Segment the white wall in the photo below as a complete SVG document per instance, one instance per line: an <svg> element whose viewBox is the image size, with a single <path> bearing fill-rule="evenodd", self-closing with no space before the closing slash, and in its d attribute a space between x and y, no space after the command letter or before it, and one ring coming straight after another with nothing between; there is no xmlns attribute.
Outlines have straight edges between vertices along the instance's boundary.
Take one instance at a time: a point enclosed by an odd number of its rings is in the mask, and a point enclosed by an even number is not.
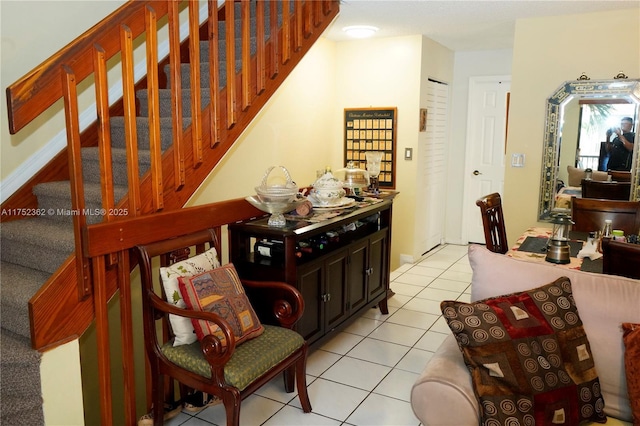
<svg viewBox="0 0 640 426"><path fill-rule="evenodd" d="M470 77L501 75L511 75L512 51L509 49L495 50L466 52L456 52L452 86L451 109L451 128L450 147L448 163L448 179L446 212L445 237L447 242L457 244L465 244L468 242L462 240L463 214L463 205L464 173L466 150L469 81Z"/></svg>
<svg viewBox="0 0 640 426"><path fill-rule="evenodd" d="M526 157L525 168L506 168L503 204L508 241L513 242L527 228L537 224L545 110L546 100L564 81L577 79L584 71L592 80L610 79L622 70L632 79L640 76L640 8L624 10L567 16L524 19L516 22L512 76L512 91L507 153L508 158L514 153L524 153Z"/></svg>

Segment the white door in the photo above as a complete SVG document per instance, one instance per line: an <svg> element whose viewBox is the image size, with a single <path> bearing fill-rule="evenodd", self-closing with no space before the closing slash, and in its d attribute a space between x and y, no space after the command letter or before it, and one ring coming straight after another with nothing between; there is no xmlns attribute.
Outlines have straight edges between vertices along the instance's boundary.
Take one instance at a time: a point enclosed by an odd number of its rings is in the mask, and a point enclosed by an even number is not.
<svg viewBox="0 0 640 426"><path fill-rule="evenodd" d="M428 80L426 105L427 111L426 136L419 139L419 186L421 190L416 201L418 211L423 213L421 217L422 223L418 224L416 231L417 252L424 253L442 243L444 239L444 230L445 214L443 201L446 197L446 155L448 119L448 109L449 87L445 84Z"/></svg>
<svg viewBox="0 0 640 426"><path fill-rule="evenodd" d="M465 171L463 215L463 238L470 242L485 243L483 228L479 208L475 203L478 198L496 191L503 195L505 163L505 144L507 128L508 96L511 80L511 76L492 76L488 77L470 77L469 92Z"/></svg>

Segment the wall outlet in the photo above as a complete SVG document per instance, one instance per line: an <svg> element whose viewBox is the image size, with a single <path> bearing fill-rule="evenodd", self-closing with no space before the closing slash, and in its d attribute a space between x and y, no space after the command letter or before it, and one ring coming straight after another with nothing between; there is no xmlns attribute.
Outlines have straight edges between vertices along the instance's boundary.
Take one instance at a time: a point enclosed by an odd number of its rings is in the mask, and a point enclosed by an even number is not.
<svg viewBox="0 0 640 426"><path fill-rule="evenodd" d="M400 265L407 264L405 263L409 263L413 264L414 262L413 256L405 254L400 254Z"/></svg>

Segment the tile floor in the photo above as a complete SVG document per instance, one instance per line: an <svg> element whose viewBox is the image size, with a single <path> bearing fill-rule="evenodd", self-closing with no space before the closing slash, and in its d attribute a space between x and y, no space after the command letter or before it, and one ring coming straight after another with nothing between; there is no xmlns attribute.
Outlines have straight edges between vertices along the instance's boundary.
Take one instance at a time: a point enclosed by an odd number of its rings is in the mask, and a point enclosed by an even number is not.
<svg viewBox="0 0 640 426"><path fill-rule="evenodd" d="M382 315L377 308L366 312L351 325L321 347L309 353L307 367L307 384L313 413L303 414L296 393L287 394L279 377L242 402L241 425L279 426L284 425L419 425L410 407L410 389L426 363L450 331L440 314L439 303L444 299L469 301L470 293L471 271L467 256L467 246L445 245L434 249L414 264L406 264L391 273L391 289L397 294L389 300L389 315ZM171 426L195 426L226 425L223 405L208 408L193 416L185 411L164 424Z"/></svg>

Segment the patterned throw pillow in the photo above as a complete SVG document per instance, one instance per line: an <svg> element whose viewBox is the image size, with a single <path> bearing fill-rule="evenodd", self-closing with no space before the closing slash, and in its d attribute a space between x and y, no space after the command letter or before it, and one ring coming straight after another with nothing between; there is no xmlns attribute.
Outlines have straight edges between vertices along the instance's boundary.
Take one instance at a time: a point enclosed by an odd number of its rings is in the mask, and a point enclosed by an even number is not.
<svg viewBox="0 0 640 426"><path fill-rule="evenodd" d="M574 302L569 278L563 277L551 283L528 291L467 303L455 301L442 301L441 310L461 349L465 363L471 372L474 390L479 401L483 425L575 425L584 420L607 422L603 412L604 404L591 350Z"/></svg>
<svg viewBox="0 0 640 426"><path fill-rule="evenodd" d="M264 330L247 297L233 264L230 263L221 267L193 277L183 277L179 278L181 294L188 308L199 311L206 311L215 313L228 322L230 326L238 344L262 334ZM199 340L210 334L216 334L224 343L224 336L218 326L211 322L200 320L191 320Z"/></svg>
<svg viewBox="0 0 640 426"><path fill-rule="evenodd" d="M168 267L160 267L160 274L166 297L168 302L180 308L187 308L180 293L178 277L189 277L220 267L216 249L212 248L200 254L174 264ZM171 314L169 318L172 329L175 336L174 341L174 346L178 346L192 343L196 341L197 337L190 319Z"/></svg>
<svg viewBox="0 0 640 426"><path fill-rule="evenodd" d="M625 363L625 371L627 388L633 416L633 425L640 425L640 324L626 323L622 323L623 339L625 347L624 357Z"/></svg>

